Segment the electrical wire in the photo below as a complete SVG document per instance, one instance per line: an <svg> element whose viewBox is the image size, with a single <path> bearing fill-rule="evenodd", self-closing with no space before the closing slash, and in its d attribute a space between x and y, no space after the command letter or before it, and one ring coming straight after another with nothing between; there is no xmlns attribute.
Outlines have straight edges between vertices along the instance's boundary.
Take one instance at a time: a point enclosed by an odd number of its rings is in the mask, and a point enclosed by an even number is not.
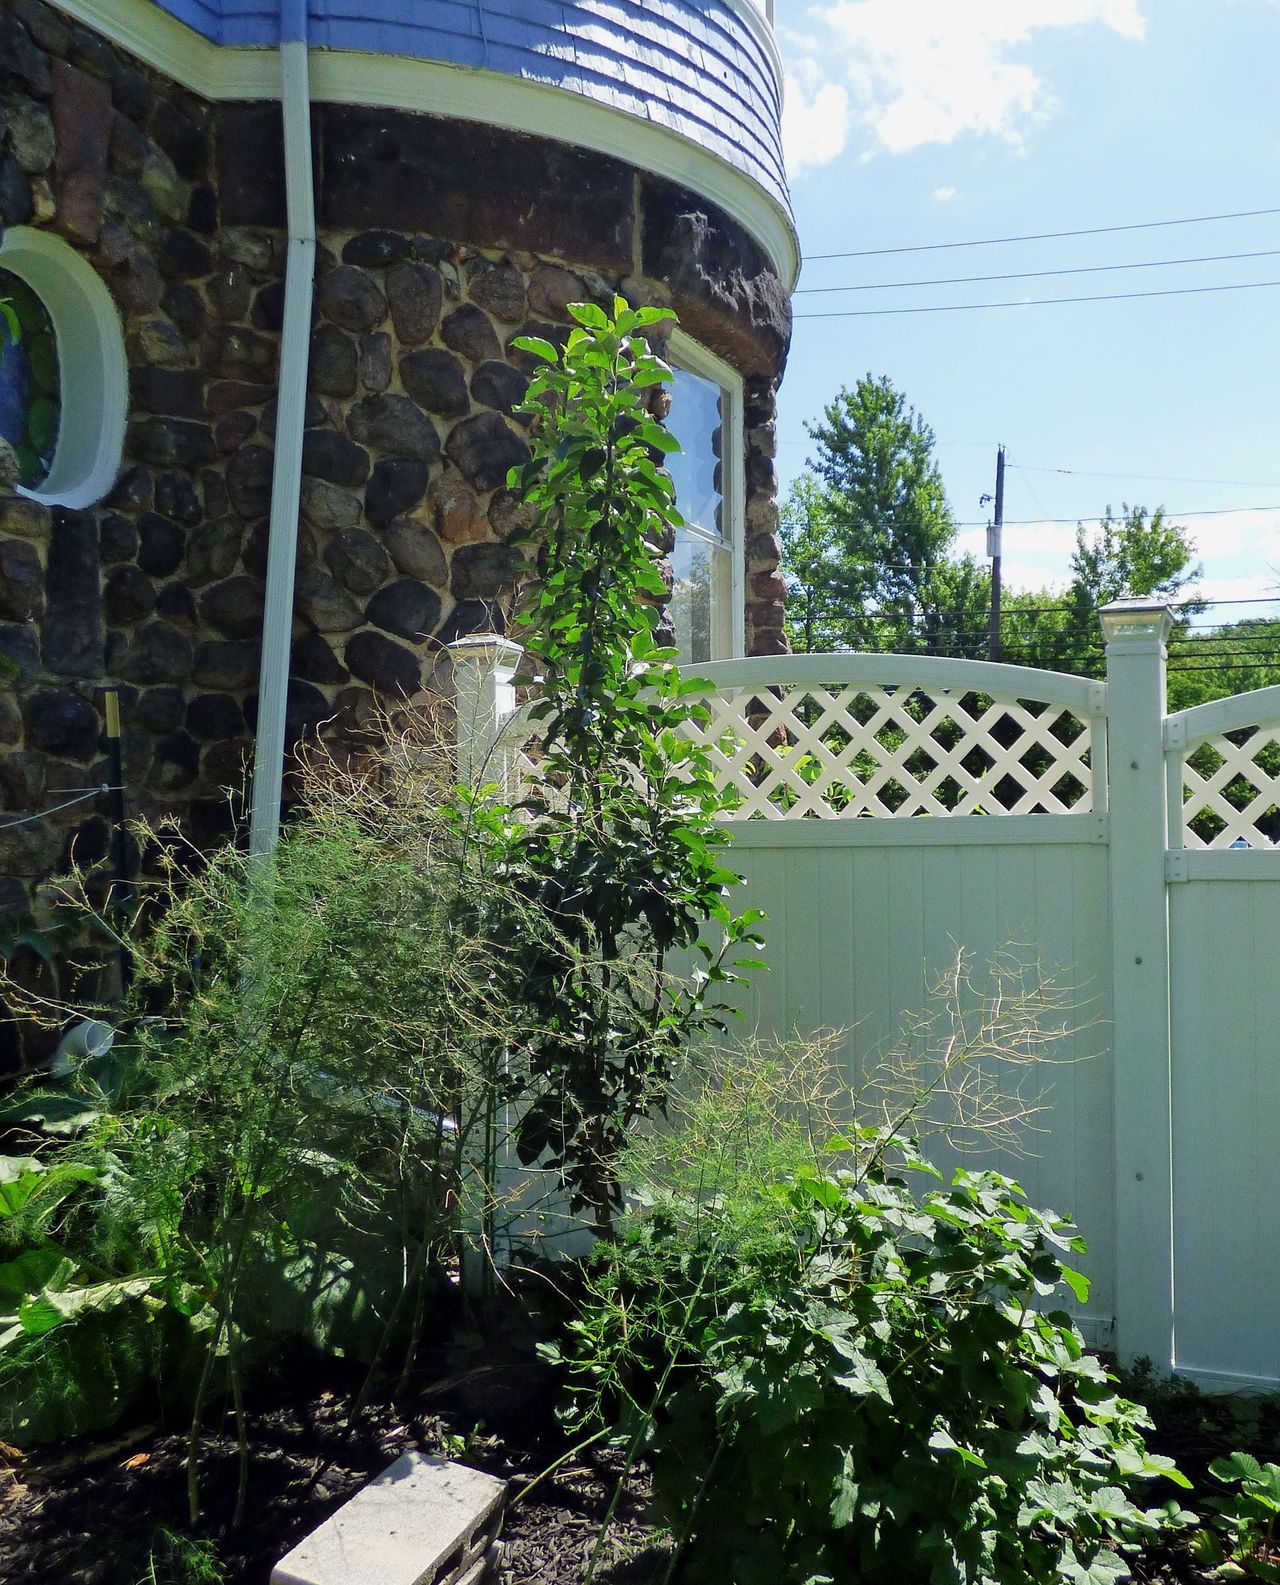
<svg viewBox="0 0 1280 1585"><path fill-rule="evenodd" d="M1271 280L1121 293L1072 296L1047 299L1025 299L994 302L939 305L924 305L879 309L842 310L794 315L794 323L810 320L837 318L891 316L1088 303L1157 298L1271 288L1280 286L1280 280Z"/></svg>
<svg viewBox="0 0 1280 1585"><path fill-rule="evenodd" d="M104 784L42 811L0 823L0 831L4 831L36 821L41 820L87 800L118 789L112 788Z"/></svg>
<svg viewBox="0 0 1280 1585"><path fill-rule="evenodd" d="M995 274L830 286L797 288L793 296L865 291L894 290L930 286L983 283L1027 279L1037 279L1142 269L1150 269L1280 256L1280 248L1255 251L1157 260L1124 264L1109 264Z"/></svg>
<svg viewBox="0 0 1280 1585"><path fill-rule="evenodd" d="M1044 233L985 238L972 240L806 255L810 262L832 259L872 257L973 247L1111 234L1258 217L1280 214L1280 207L1242 211Z"/></svg>
<svg viewBox="0 0 1280 1585"><path fill-rule="evenodd" d="M1131 473L1088 470L1027 464L1014 464L1020 472L1048 473L1069 476L1123 480L1143 480L1152 482L1202 484L1237 487L1280 488L1280 481L1238 480L1192 476L1172 476L1135 472Z"/></svg>

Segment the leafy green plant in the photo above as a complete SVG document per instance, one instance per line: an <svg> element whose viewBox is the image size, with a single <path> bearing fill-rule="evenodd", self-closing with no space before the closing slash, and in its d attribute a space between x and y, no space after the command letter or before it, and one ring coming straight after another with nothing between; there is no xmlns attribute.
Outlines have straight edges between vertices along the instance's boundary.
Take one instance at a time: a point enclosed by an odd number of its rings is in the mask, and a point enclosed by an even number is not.
<svg viewBox="0 0 1280 1585"><path fill-rule="evenodd" d="M733 915L725 897L740 878L724 865L716 816L724 806L706 751L680 730L689 720L706 718L698 683L682 679L671 650L659 648L654 637L665 587L653 550L681 519L661 459L678 444L647 410L651 391L672 376L644 340L674 315L614 300L612 314L590 303L569 306L576 325L561 352L540 338L521 337L516 344L539 363L522 410L532 419L532 459L509 478L533 510L527 571L538 580L517 623L538 678L538 699L528 713L540 730L540 781L492 850L502 874L551 924L538 939L522 944L514 993L528 1009L529 1039L509 1045L509 1078L521 1100L515 1138L521 1161L560 1167L576 1208L589 1208L599 1232L608 1235L621 1200L613 1164L634 1122L663 1101L674 1065L695 1035L720 1021L711 993L751 963L735 953L756 941L756 914ZM672 974L673 955L692 948L702 955L697 972Z"/></svg>
<svg viewBox="0 0 1280 1585"><path fill-rule="evenodd" d="M497 887L471 864L457 822L447 817L429 744L403 742L365 775L322 763L306 772L307 809L284 834L275 863L264 870L235 846L197 855L169 829L136 831L155 868L129 941L135 972L126 1007L100 1010L126 1029L107 1056L83 1064L61 1083L38 1079L4 1109L4 1121L31 1144L5 1189L14 1204L12 1325L0 1334L0 1436L28 1441L118 1415L147 1380L190 1415L190 1510L197 1511L196 1454L210 1403L229 1395L241 1439L241 1509L249 1477L242 1388L249 1374L290 1339L384 1365L394 1349L406 1368L456 1237L458 1161L473 1123L463 1097L484 1091L488 1054L522 1029L518 1011L500 1002L501 950L475 929ZM80 1404L74 1383L114 1375L120 1385L109 1403ZM13 985L29 1012L60 1023L69 1012ZM33 1382L48 1413L41 1424L25 1423ZM138 1312L144 1337L116 1324L126 1301ZM504 919L519 918L519 899L501 898ZM82 1189L54 1199L54 1183Z"/></svg>
<svg viewBox="0 0 1280 1585"><path fill-rule="evenodd" d="M1133 1488L1157 1475L1188 1483L1143 1445L1144 1411L1122 1398L1065 1313L1040 1307L1066 1284L1082 1299L1088 1284L1065 1260L1084 1246L1066 1222L1030 1207L1015 1182L996 1173L958 1170L947 1187L916 1188L912 1181L934 1173L906 1140L869 1129L847 1147L850 1165L824 1172L809 1168L766 1186L777 1204L774 1225L758 1221L747 1238L719 1205L657 1204L627 1224L621 1245L596 1277L596 1306L575 1326L570 1368L588 1421L615 1392L645 1425L657 1510L681 1540L682 1580L753 1582L916 1581L1107 1581L1127 1574L1120 1551L1185 1518L1175 1505L1140 1507ZM648 1396L656 1375L663 1388L660 1403Z"/></svg>
<svg viewBox="0 0 1280 1585"><path fill-rule="evenodd" d="M614 1245L600 1247L586 1277L588 1293L557 1353L569 1379L568 1424L584 1438L611 1434L652 1461L656 1515L677 1540L670 1577L692 1582L926 1582L1103 1581L1126 1574L1123 1550L1164 1528L1190 1522L1175 1503L1141 1503L1136 1488L1158 1477L1189 1483L1145 1446L1146 1412L1123 1397L1054 1298L1067 1290L1083 1303L1089 1285L1074 1263L1084 1244L1067 1221L1029 1205L1016 1182L995 1172L960 1170L945 1184L912 1137L935 1135L953 1144L1009 1145L1029 1111L1020 1080L1067 1030L1051 983L1019 979L1014 963L995 964L985 998L962 954L876 1075L853 1088L837 1064L839 1038L726 1051L694 1074L668 1125L644 1131L624 1163L631 1204Z"/></svg>
<svg viewBox="0 0 1280 1585"><path fill-rule="evenodd" d="M1280 1585L1280 1465L1271 1462L1263 1463L1249 1453L1237 1450L1228 1457L1217 1458L1208 1466L1215 1479L1233 1489L1223 1495L1206 1498L1211 1511L1210 1523L1193 1537L1193 1549L1198 1560L1215 1568L1225 1578L1252 1578Z"/></svg>

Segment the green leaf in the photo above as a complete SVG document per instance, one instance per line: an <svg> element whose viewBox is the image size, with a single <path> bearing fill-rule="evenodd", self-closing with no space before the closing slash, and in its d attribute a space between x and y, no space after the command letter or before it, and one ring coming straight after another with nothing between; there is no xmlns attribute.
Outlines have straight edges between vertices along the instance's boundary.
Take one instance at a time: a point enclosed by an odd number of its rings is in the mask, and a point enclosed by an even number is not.
<svg viewBox="0 0 1280 1585"><path fill-rule="evenodd" d="M1083 1304L1087 1301L1091 1286L1090 1280L1080 1272L1062 1265L1059 1269L1062 1280L1068 1285L1078 1302Z"/></svg>

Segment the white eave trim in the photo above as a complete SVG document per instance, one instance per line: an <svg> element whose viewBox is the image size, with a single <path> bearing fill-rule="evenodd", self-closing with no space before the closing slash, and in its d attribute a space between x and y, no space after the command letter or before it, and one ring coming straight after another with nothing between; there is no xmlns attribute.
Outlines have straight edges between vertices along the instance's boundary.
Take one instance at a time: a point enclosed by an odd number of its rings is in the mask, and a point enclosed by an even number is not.
<svg viewBox="0 0 1280 1585"><path fill-rule="evenodd" d="M425 112L536 134L601 152L699 192L741 224L761 243L788 291L799 275L800 255L794 226L786 207L744 172L672 129L562 89L512 75L411 57L314 49L311 56L313 100ZM149 0L54 0L61 9L199 95L215 101L277 99L280 92L278 61L274 49L216 45ZM735 10L752 22L771 47L771 58L777 67L777 48L767 24L748 0L731 0Z"/></svg>

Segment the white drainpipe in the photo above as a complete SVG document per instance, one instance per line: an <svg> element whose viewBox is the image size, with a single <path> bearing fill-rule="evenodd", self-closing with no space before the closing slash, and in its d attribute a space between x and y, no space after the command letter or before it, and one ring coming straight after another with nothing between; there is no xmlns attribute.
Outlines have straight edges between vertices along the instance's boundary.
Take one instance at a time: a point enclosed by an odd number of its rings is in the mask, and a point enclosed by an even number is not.
<svg viewBox="0 0 1280 1585"><path fill-rule="evenodd" d="M257 858L269 857L277 846L282 788L302 459L308 382L316 235L311 134L311 103L307 31L307 0L281 0L279 50L288 233L285 266L285 296L279 365L274 462L250 827L250 851Z"/></svg>

